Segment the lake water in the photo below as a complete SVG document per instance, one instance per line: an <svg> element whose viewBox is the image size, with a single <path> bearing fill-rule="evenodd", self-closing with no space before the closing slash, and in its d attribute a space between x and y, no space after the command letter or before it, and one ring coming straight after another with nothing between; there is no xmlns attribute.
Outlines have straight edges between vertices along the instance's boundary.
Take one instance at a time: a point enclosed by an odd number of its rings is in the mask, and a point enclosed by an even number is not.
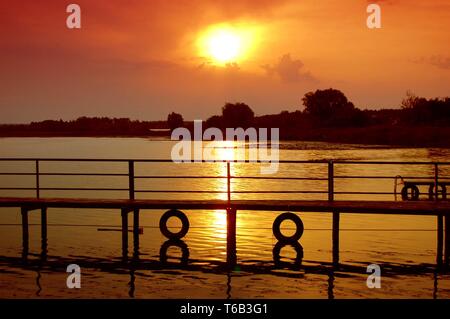
<svg viewBox="0 0 450 319"><path fill-rule="evenodd" d="M272 224L279 212L237 211L237 266L232 270L226 269L226 211L185 211L190 221L191 229L183 240L189 252L188 265L178 265L179 248L169 247L170 263L160 263L160 249L166 240L159 231L159 220L164 211L148 210L141 211L140 262L137 266L120 262L121 252L120 214L117 210L48 209L48 260L40 262L40 214L30 212L30 255L26 263L20 258L22 249L20 209L2 208L0 214L0 297L65 298L79 297L96 298L128 297L143 298L450 298L450 277L448 273L435 271L437 239L436 232L437 217L431 216L404 216L341 214L340 249L341 268L332 268L331 213L296 212L303 220L305 231L300 240L304 255L301 268L295 269L274 267L273 249L277 242L272 232ZM2 138L0 142L0 156L17 158L38 157L48 158L169 159L174 141L135 138ZM280 160L434 161L450 161L450 149L415 149L374 147L306 142L281 142L280 147ZM375 192L388 193L379 195L337 194L334 199L401 200L393 194L395 176L417 176L434 178L433 167L428 165L344 165L336 164L335 175L350 175L391 176L391 179L336 179L335 192ZM326 193L288 193L283 190L326 191L327 182L318 180L290 180L232 179L231 191L281 191L277 194L259 193L233 193L233 199L327 199ZM226 179L191 179L137 179L136 190L208 190L212 193L138 193L137 198L182 199L226 199ZM225 163L136 163L136 175L226 176ZM41 187L54 188L60 187L127 188L127 177L70 176L42 176ZM41 172L127 173L127 163L67 163L43 162L40 167ZM327 178L327 164L280 164L276 177L304 177ZM41 197L76 197L127 198L127 191L41 191ZM380 264L382 271L382 288L369 290L366 285L366 267L370 264ZM34 176L4 176L0 177L0 187L34 187ZM66 266L73 263L81 266L82 289L66 288ZM261 176L258 163L232 163L230 172L235 176ZM0 172L34 172L34 163L0 162ZM228 158L237 150L226 144L216 150L216 156ZM0 196L34 196L34 191L0 191ZM296 255L292 247L284 247L281 252L284 261L293 262ZM442 167L439 172L441 177L450 177L450 167ZM282 225L286 233L292 232L292 226L287 223ZM132 251L132 237L130 233L130 251ZM171 221L171 227L177 227L176 222Z"/></svg>

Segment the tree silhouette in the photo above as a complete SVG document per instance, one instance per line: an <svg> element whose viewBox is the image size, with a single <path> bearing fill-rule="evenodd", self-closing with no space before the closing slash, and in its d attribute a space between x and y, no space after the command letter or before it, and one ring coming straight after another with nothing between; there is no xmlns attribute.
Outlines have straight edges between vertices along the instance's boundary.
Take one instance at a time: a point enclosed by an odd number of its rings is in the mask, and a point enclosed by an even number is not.
<svg viewBox="0 0 450 319"><path fill-rule="evenodd" d="M401 104L403 119L406 123L413 124L449 125L450 121L450 100L448 97L442 98L427 99L422 97L418 97L410 91L408 91L405 98L403 99Z"/></svg>
<svg viewBox="0 0 450 319"><path fill-rule="evenodd" d="M248 105L244 103L226 103L224 107L222 107L222 115L223 123L226 127L230 128L234 128L238 127L247 128L253 125L254 117L254 113Z"/></svg>
<svg viewBox="0 0 450 319"><path fill-rule="evenodd" d="M205 124L207 128L212 127L219 128L223 128L224 126L223 120L222 116L216 115L210 117L206 120Z"/></svg>
<svg viewBox="0 0 450 319"><path fill-rule="evenodd" d="M182 127L184 123L184 120L182 116L183 115L173 112L168 115L167 120L168 127L171 129L169 130L173 130L179 127Z"/></svg>
<svg viewBox="0 0 450 319"><path fill-rule="evenodd" d="M330 88L331 89L317 90L314 92L310 92L306 93L302 100L305 107L305 113L310 116L313 121L320 125L329 126L335 126L355 124L356 116L360 122L361 118L361 111L355 108L352 102L348 101L347 97L341 91Z"/></svg>

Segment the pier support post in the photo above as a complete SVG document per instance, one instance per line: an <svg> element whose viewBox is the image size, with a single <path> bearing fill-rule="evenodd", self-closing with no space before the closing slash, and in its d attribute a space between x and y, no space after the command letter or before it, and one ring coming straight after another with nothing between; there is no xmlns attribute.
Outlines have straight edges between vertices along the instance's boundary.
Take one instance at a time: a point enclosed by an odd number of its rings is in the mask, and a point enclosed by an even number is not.
<svg viewBox="0 0 450 319"><path fill-rule="evenodd" d="M334 270L330 269L328 275L328 299L332 300L333 298L334 300L334 283L335 281Z"/></svg>
<svg viewBox="0 0 450 319"><path fill-rule="evenodd" d="M437 258L436 262L438 266L442 265L442 261L443 245L443 236L444 232L443 225L443 214L442 216L441 214L437 216Z"/></svg>
<svg viewBox="0 0 450 319"><path fill-rule="evenodd" d="M334 213L333 211L332 233L332 245L333 263L334 267L339 265L339 239L340 217L340 213L335 211Z"/></svg>
<svg viewBox="0 0 450 319"><path fill-rule="evenodd" d="M236 209L227 208L227 264L231 267L235 266L237 261L236 250Z"/></svg>
<svg viewBox="0 0 450 319"><path fill-rule="evenodd" d="M445 263L447 266L450 264L450 216L448 213L445 217L445 251L444 255Z"/></svg>
<svg viewBox="0 0 450 319"><path fill-rule="evenodd" d="M47 255L47 208L45 207L44 206L41 210L41 255L43 259L45 259Z"/></svg>
<svg viewBox="0 0 450 319"><path fill-rule="evenodd" d="M126 260L128 257L128 210L124 209L121 210L122 224L122 255L124 260Z"/></svg>
<svg viewBox="0 0 450 319"><path fill-rule="evenodd" d="M140 212L139 209L134 209L133 214L133 239L134 251L133 253L134 259L138 259L139 257L139 217Z"/></svg>
<svg viewBox="0 0 450 319"><path fill-rule="evenodd" d="M22 226L22 248L23 246L22 256L26 258L28 254L29 248L29 236L28 217L28 209L27 209L23 207L21 208Z"/></svg>

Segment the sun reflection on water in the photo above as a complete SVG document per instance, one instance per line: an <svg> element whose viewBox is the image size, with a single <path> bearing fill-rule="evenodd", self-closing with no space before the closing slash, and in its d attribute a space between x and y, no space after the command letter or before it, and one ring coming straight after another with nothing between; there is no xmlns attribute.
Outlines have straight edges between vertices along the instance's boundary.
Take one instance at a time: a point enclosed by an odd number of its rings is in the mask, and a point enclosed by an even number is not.
<svg viewBox="0 0 450 319"><path fill-rule="evenodd" d="M226 211L222 210L214 210L212 213L213 220L212 218L211 222L211 226L215 228L216 230L216 234L220 239L225 240L227 236L227 220Z"/></svg>
<svg viewBox="0 0 450 319"><path fill-rule="evenodd" d="M221 191L223 193L218 194L218 199L223 200L227 200L228 196L227 195L227 163L225 162L230 162L230 174L232 175L237 173L236 167L232 162L237 159L243 159L240 155L240 146L237 142L233 141L214 141L205 146L209 149L208 152L212 157L211 159L218 161L215 172L216 176L220 176L221 178L214 179L214 184L213 188L217 191ZM236 184L237 180L232 180L231 185L231 191L233 191L233 188Z"/></svg>

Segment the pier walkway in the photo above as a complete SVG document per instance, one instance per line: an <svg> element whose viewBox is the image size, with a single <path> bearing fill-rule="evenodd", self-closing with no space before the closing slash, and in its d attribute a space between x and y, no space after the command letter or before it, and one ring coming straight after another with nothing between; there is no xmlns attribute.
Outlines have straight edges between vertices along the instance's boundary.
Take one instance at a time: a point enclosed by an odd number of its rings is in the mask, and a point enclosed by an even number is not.
<svg viewBox="0 0 450 319"><path fill-rule="evenodd" d="M28 254L29 240L28 225L28 216L31 211L40 210L41 218L42 251L47 252L47 210L55 208L106 209L117 209L122 215L122 250L124 259L128 259L128 214L133 213L133 241L135 253L139 251L139 218L141 211L168 210L161 219L160 226L162 233L170 239L179 239L187 233L189 226L187 216L179 210L225 210L227 214L227 263L233 265L237 262L236 251L236 213L243 210L260 212L269 211L290 212L279 215L285 219L291 219L296 223L299 236L294 240L298 240L303 232L303 225L298 217L293 216L292 212L306 213L315 212L332 214L332 259L334 264L339 265L339 232L340 215L345 213L364 214L387 214L436 216L437 224L437 246L436 265L449 264L450 254L450 201L435 195L432 200L408 200L404 201L370 200L335 200L335 194L343 194L363 196L393 194L391 192L353 191L349 192L335 192L335 179L394 179L398 176L371 175L336 175L334 171L335 165L431 165L434 173L434 182L436 186L443 180L448 180L448 176L439 176L439 167L450 165L450 163L394 162L318 161L281 161L279 163L324 165L326 177L290 176L237 176L231 174L231 163L225 161L227 174L223 176L135 175L135 163L167 163L171 160L122 160L88 159L0 159L0 162L30 162L35 164L35 172L0 172L0 175L17 176L34 176L35 184L31 187L0 187L4 191L34 191L36 196L32 197L27 196L19 197L6 196L0 197L0 207L17 207L21 210L24 256ZM227 200L163 199L135 199L137 193L215 193L214 191L135 189L136 179L174 179L178 178L189 179L200 178L211 178L226 179L227 192L216 191L216 193L226 193ZM231 180L240 178L247 179L283 180L287 181L286 185L302 180L326 182L326 188L322 190L301 190L297 191L283 190L232 191ZM102 178L106 176L125 177L129 187L116 188L42 187L42 176L88 176ZM125 173L42 172L40 165L44 162L67 162L126 163L129 170ZM65 198L43 197L41 192L58 191L127 191L128 199L88 198ZM279 194L284 193L299 194L304 193L325 194L327 199L306 200L232 199L232 194L239 193L262 193ZM180 218L183 224L181 232L174 234L164 228L168 218L174 216ZM273 227L275 236L280 240L279 236L292 242L292 238L276 235L275 221ZM430 178L429 176L415 177L414 178Z"/></svg>

